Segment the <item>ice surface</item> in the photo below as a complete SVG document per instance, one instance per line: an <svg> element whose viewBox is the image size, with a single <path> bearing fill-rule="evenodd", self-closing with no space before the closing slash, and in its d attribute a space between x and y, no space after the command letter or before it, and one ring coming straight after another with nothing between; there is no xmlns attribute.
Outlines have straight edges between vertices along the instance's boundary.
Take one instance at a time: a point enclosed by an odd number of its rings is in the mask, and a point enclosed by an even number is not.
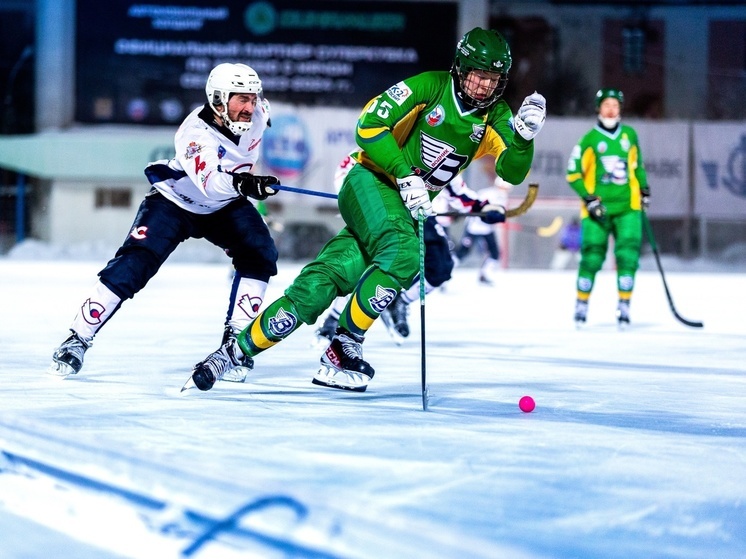
<svg viewBox="0 0 746 559"><path fill-rule="evenodd" d="M194 363L218 346L228 293L228 263L169 262L134 300L126 302L95 340L80 375L60 381L43 373L104 261L0 259L0 371L0 503L1 557L130 557L571 558L743 558L746 554L746 273L685 272L686 265L674 266L666 275L680 315L705 322L704 330L684 327L671 316L658 272L647 262L639 274L627 332L617 332L614 315L616 299L613 271L601 271L591 300L587 328L574 330L574 271L503 270L494 288L478 284L475 268L457 269L445 291L431 294L425 308L430 411L422 412L420 388L420 308L410 307L411 338L396 347L379 323L369 333L364 352L377 374L363 395L325 389L310 384L321 350L311 347L313 328L305 325L288 340L256 358L256 368L245 385L218 383L211 392L178 394ZM267 297L273 301L299 271L299 264L282 262ZM535 398L535 412L521 413L517 402L525 393Z"/></svg>

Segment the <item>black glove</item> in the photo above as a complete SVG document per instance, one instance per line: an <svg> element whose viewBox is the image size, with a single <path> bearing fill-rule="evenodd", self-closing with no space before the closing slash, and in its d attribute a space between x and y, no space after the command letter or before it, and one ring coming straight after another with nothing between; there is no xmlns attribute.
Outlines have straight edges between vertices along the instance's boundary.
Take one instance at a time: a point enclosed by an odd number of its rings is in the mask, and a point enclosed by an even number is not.
<svg viewBox="0 0 746 559"><path fill-rule="evenodd" d="M492 204L486 201L477 201L473 204L471 212L474 213L484 213L485 215L480 216L482 221L488 224L493 224L505 222L505 209L503 206Z"/></svg>
<svg viewBox="0 0 746 559"><path fill-rule="evenodd" d="M640 187L641 203L642 209L646 211L649 207L650 201L650 195L651 195L649 187L645 186L646 187Z"/></svg>
<svg viewBox="0 0 746 559"><path fill-rule="evenodd" d="M603 223L605 219L606 213L606 207L601 203L601 199L595 196L588 195L583 198L583 199L590 217L599 223Z"/></svg>
<svg viewBox="0 0 746 559"><path fill-rule="evenodd" d="M280 183L279 179L274 176L269 176L253 175L249 173L233 173L233 185L237 192L243 196L259 200L264 200L275 194L279 191L270 187Z"/></svg>

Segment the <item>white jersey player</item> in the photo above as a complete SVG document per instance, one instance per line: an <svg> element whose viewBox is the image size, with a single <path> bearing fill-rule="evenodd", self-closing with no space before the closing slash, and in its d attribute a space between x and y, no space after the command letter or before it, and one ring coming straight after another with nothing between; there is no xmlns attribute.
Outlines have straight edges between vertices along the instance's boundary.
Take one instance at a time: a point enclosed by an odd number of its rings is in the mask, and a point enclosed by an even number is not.
<svg viewBox="0 0 746 559"><path fill-rule="evenodd" d="M207 103L187 116L174 136L175 158L150 163L144 172L153 187L141 203L128 237L115 255L99 273L99 278L82 304L70 328L71 334L53 354L50 373L62 376L78 373L82 369L84 355L94 337L125 301L142 289L181 242L189 238L204 238L223 249L232 260L235 270L223 336L223 342L242 330L259 312L270 277L276 275L277 250L262 216L248 199L263 200L278 191L271 186L279 184L277 177L252 175L258 156L262 136L270 121L269 104L261 98L261 82L254 69L242 64L220 64L213 69L206 82ZM228 370L222 380L244 381L250 363Z"/></svg>

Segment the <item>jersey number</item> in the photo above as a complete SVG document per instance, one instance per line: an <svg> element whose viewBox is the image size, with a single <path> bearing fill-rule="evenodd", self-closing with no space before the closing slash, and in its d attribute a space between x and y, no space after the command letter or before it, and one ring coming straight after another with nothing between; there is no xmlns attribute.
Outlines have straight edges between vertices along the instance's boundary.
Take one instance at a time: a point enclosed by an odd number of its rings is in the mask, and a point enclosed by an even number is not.
<svg viewBox="0 0 746 559"><path fill-rule="evenodd" d="M389 110L394 107L387 101L380 102L380 108L378 105L378 100L374 100L367 112L372 114L375 110L376 115L383 119L387 119L389 116ZM376 110L377 106L379 110Z"/></svg>
<svg viewBox="0 0 746 559"><path fill-rule="evenodd" d="M205 161L201 161L200 156L195 157L195 174L199 174L199 172L205 169L206 165Z"/></svg>

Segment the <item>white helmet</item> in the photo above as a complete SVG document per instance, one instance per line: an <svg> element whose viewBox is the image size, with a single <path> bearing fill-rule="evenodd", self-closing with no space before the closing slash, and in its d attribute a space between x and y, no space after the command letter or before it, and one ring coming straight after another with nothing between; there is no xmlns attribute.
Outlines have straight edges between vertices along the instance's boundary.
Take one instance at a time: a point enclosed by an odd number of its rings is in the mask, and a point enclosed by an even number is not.
<svg viewBox="0 0 746 559"><path fill-rule="evenodd" d="M249 66L242 64L223 63L215 67L208 76L205 89L209 103L215 114L219 116L232 133L239 136L251 129L252 122L234 122L230 120L227 110L228 102L231 93L251 93L260 95L262 88L261 81L255 71ZM223 113L217 111L218 105L223 107Z"/></svg>

